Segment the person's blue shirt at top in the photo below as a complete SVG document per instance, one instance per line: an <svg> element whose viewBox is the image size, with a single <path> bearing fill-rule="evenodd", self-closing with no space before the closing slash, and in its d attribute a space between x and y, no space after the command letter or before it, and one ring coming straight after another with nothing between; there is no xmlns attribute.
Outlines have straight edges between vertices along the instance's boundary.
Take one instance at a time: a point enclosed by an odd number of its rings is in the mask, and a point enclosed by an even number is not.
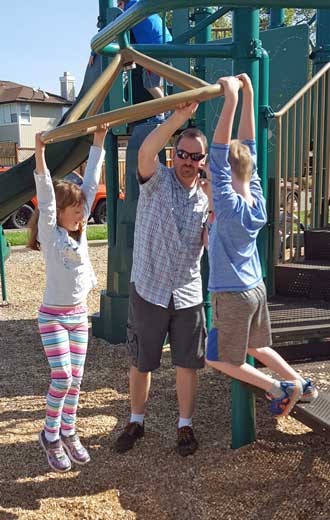
<svg viewBox="0 0 330 520"><path fill-rule="evenodd" d="M161 17L157 14L153 14L136 25L131 29L137 43L154 44L160 44L172 41L172 37L167 27L165 25L164 37L163 34L163 22ZM130 0L125 7L125 11L137 3L140 0Z"/></svg>

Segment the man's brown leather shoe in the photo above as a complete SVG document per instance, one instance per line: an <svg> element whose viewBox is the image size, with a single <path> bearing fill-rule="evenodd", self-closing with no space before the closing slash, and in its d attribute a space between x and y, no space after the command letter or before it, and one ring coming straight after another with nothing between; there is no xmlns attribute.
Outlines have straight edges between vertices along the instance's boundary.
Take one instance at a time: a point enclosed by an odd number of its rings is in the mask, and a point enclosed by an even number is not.
<svg viewBox="0 0 330 520"><path fill-rule="evenodd" d="M198 442L194 436L193 429L189 426L183 426L177 430L178 434L177 451L181 456L185 456L193 454L197 450L198 446Z"/></svg>
<svg viewBox="0 0 330 520"><path fill-rule="evenodd" d="M114 446L115 451L119 453L123 453L133 448L136 441L140 438L144 436L144 426L137 422L131 422L126 425L123 432L117 439Z"/></svg>

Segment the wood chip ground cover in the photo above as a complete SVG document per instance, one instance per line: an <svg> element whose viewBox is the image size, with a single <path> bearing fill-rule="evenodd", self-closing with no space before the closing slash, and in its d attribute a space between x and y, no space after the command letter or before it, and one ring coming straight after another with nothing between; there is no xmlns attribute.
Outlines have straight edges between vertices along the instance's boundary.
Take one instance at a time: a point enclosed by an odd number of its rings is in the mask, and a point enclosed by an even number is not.
<svg viewBox="0 0 330 520"><path fill-rule="evenodd" d="M257 399L257 442L238 450L230 450L230 385L227 379L211 370L201 371L198 400L194 423L200 446L195 456L183 459L175 453L177 411L175 391L175 374L170 362L169 350L165 349L162 366L154 375L146 423L146 435L132 451L124 455L113 453L113 443L127 419L129 411L127 376L129 366L125 346L110 345L102 339L91 338L81 396L78 418L78 431L89 449L92 459L86 467L74 469L63 476L49 471L44 454L38 444L37 435L43 426L45 395L49 380L49 373L38 335L36 317L44 283L44 265L38 252L14 251L6 263L7 289L10 306L0 309L0 520L63 520L189 520L279 520L330 519L329 487L330 475L329 441L317 435L292 418L276 422L269 416L266 400ZM98 288L92 291L89 298L90 315L99 310L99 290L106 287L106 246L90 247L91 259L98 276ZM324 391L330 385L329 362L297 366L314 379Z"/></svg>

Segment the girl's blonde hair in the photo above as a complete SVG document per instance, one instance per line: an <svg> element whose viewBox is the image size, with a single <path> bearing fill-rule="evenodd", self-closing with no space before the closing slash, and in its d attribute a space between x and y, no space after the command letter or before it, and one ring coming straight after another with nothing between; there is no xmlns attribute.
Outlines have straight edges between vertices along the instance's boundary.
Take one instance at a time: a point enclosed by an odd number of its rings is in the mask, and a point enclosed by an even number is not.
<svg viewBox="0 0 330 520"><path fill-rule="evenodd" d="M74 206L83 204L87 201L84 193L78 185L67 181L55 181L54 185L57 213L62 211L69 206ZM27 246L28 247L34 250L40 250L40 244L37 239L38 233L38 228L39 210L37 207L28 223L29 231L29 236ZM78 231L69 232L69 235L78 240L80 239L83 228L83 223L80 223Z"/></svg>
<svg viewBox="0 0 330 520"><path fill-rule="evenodd" d="M244 144L239 140L235 139L236 140L231 140L230 144L229 155L228 160L232 170L235 174L238 179L242 181L250 181L252 174L252 159L250 151L248 146Z"/></svg>

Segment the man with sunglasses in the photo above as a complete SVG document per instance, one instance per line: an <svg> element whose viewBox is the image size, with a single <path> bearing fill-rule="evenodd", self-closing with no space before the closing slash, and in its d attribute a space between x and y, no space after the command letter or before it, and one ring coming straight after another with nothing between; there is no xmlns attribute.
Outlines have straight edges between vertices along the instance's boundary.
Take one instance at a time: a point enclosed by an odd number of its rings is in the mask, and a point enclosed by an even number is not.
<svg viewBox="0 0 330 520"><path fill-rule="evenodd" d="M129 422L115 444L116 451L122 453L132 448L137 440L144 435L144 416L151 380L151 372L160 366L162 348L167 336L171 347L171 359L176 368L176 385L180 416L179 415L177 450L180 455L184 456L194 453L198 446L192 427L192 421L197 383L197 370L204 366L206 331L203 303L200 263L203 251L202 237L208 216L208 201L199 183L199 171L203 167L207 153L207 139L198 128L188 128L179 135L176 142L173 168L167 168L159 162L158 155L175 132L190 118L197 108L197 103L180 105L171 116L148 135L140 148L138 158L138 177L140 189L136 218L129 304L127 338L132 363L130 373L131 415Z"/></svg>

